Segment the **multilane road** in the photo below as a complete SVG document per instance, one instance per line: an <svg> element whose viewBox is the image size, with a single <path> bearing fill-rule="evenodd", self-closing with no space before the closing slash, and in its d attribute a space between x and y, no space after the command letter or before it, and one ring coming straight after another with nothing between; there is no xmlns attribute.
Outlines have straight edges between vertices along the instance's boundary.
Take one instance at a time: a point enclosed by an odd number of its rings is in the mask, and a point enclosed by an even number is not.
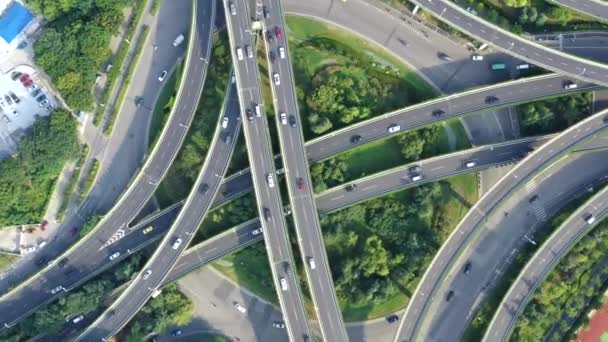
<svg viewBox="0 0 608 342"><path fill-rule="evenodd" d="M582 142L593 137L607 128L607 122L606 117L608 110L596 114L571 127L537 150L520 163L496 184L469 211L437 253L424 275L407 307L406 312L395 340L400 341L408 341L415 340L419 329L432 301L444 300L436 290L440 287L444 279L453 268L453 264L475 235L479 228L482 227L489 214L493 211L518 188L532 176L550 165Z"/></svg>
<svg viewBox="0 0 608 342"><path fill-rule="evenodd" d="M154 192L177 154L194 115L206 75L207 65L202 59L209 57L212 26L210 10L212 6L209 2L204 2L192 16L196 26L192 30L186 60L190 61L186 66L176 102L159 140L140 173L123 196L92 233L44 269L41 273L4 296L0 302L0 322L2 328L11 326L38 308L42 302L32 299L47 291L43 302L48 302L61 294L50 292L56 287L49 287L49 284L56 284L66 291L81 283L70 271L85 274L91 271L88 261L101 257L106 258L115 253L109 243L112 237L125 232L127 224L134 218ZM77 279L73 284L69 279Z"/></svg>
<svg viewBox="0 0 608 342"><path fill-rule="evenodd" d="M470 13L448 0L411 0L415 4L424 7L439 19L480 40L491 44L513 56L550 70L570 75L572 77L607 86L608 82L608 66L603 64L584 59L555 50L525 39L498 27Z"/></svg>
<svg viewBox="0 0 608 342"><path fill-rule="evenodd" d="M296 96L296 91L290 58L287 32L280 0L263 0L262 21L266 38L264 41L266 46L269 75L274 102L274 107L285 178L288 191L296 234L307 279L322 337L325 341L346 342L348 338L336 296L332 277L328 262L314 196L305 147L304 138Z"/></svg>
<svg viewBox="0 0 608 342"><path fill-rule="evenodd" d="M561 6L567 7L585 14L596 18L602 21L608 21L608 4L600 0L551 0L551 1L560 5Z"/></svg>
<svg viewBox="0 0 608 342"><path fill-rule="evenodd" d="M507 341L519 317L535 290L559 261L576 243L582 237L598 224L608 211L608 186L605 187L571 215L560 226L542 246L528 262L512 285L503 299L486 331L483 341ZM589 214L596 218L596 222L590 225L586 220Z"/></svg>
<svg viewBox="0 0 608 342"><path fill-rule="evenodd" d="M232 56L239 96L240 109L243 117L245 137L259 216L263 218L262 225L273 280L285 320L287 331L291 341L304 341L311 338L296 270L290 246L282 205L271 146L268 125L260 91L256 55L256 46L251 26L246 0L224 0L224 5ZM256 8L252 10L258 12L261 8Z"/></svg>

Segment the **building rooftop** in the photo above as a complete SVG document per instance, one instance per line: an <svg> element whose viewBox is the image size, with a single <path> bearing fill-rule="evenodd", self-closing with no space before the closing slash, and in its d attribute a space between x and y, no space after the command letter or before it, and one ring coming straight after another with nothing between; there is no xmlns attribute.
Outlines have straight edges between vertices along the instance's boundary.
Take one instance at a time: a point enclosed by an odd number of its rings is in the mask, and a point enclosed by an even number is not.
<svg viewBox="0 0 608 342"><path fill-rule="evenodd" d="M35 17L24 6L17 2L13 2L0 17L0 36L6 43L10 44L30 22Z"/></svg>

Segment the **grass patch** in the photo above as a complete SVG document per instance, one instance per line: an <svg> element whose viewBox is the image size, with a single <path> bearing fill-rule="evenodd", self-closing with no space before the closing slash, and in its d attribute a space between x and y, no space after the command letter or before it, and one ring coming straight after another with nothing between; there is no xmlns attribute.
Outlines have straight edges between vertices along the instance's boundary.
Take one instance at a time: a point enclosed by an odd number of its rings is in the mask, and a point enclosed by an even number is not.
<svg viewBox="0 0 608 342"><path fill-rule="evenodd" d="M162 3L162 0L152 0L153 2L149 12L152 16L156 16L160 7Z"/></svg>
<svg viewBox="0 0 608 342"><path fill-rule="evenodd" d="M105 135L110 135L112 131L119 111L123 103L136 67L142 52L144 44L147 40L149 32L149 28L147 25L143 25L142 30L139 36L134 49L134 54L128 66L123 82L119 85L120 87L117 98L113 106L110 110L110 114L106 125L103 130Z"/></svg>
<svg viewBox="0 0 608 342"><path fill-rule="evenodd" d="M9 268L9 267L20 259L20 256L8 254L0 254L0 272L1 272Z"/></svg>
<svg viewBox="0 0 608 342"><path fill-rule="evenodd" d="M79 156L74 166L74 169L68 183L64 189L62 197L60 206L58 211L57 218L60 222L64 219L66 211L73 193L75 192L81 172L82 167L88 155L89 151L89 147L87 144L83 144L80 149Z"/></svg>
<svg viewBox="0 0 608 342"><path fill-rule="evenodd" d="M81 203L91 189L94 183L94 181L97 175L99 167L100 162L96 159L94 159L92 163L92 165L88 173L84 182L81 190L79 194L79 203Z"/></svg>

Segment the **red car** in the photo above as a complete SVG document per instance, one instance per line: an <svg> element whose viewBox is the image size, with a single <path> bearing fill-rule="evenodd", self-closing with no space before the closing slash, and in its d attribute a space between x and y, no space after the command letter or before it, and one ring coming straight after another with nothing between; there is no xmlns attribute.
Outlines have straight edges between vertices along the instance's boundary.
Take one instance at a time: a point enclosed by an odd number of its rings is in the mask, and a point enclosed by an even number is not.
<svg viewBox="0 0 608 342"><path fill-rule="evenodd" d="M28 74L24 74L20 77L20 81L23 83L29 80L29 76Z"/></svg>
<svg viewBox="0 0 608 342"><path fill-rule="evenodd" d="M48 221L47 220L43 220L40 225L40 229L43 231L47 228L48 224Z"/></svg>
<svg viewBox="0 0 608 342"><path fill-rule="evenodd" d="M30 87L28 86L32 85L33 81L30 79L27 80L23 82L24 87Z"/></svg>
<svg viewBox="0 0 608 342"><path fill-rule="evenodd" d="M277 39L281 40L282 38L282 31L280 27L276 26L275 27L275 32Z"/></svg>
<svg viewBox="0 0 608 342"><path fill-rule="evenodd" d="M304 182L303 178L297 178L297 184L299 189L302 190L304 189Z"/></svg>

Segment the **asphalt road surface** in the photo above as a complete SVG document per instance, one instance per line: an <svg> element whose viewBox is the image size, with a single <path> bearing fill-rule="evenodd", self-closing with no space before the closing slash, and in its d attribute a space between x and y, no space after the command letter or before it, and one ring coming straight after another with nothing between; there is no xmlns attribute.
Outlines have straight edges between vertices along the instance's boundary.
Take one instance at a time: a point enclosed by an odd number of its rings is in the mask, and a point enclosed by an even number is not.
<svg viewBox="0 0 608 342"><path fill-rule="evenodd" d="M189 195L178 216L159 246L138 275L116 301L92 324L76 340L95 341L104 340L116 334L132 318L154 293L191 240L212 202L230 160L236 139L226 141L221 137L226 134L237 135L240 127L239 111L232 111L219 118L216 130L211 142L208 154L197 179ZM204 18L197 18L192 30L195 34L192 41L198 41L197 34L205 38L208 46L210 45L212 29L216 11L216 1L199 3L193 2L195 13L199 13L196 6L202 6ZM186 70L190 70L190 66L194 65L192 72L196 75L204 74L208 63L203 58L186 61ZM189 89L185 95L195 101L193 108L197 107L203 83L200 88ZM189 91L195 91L195 96L190 95Z"/></svg>
<svg viewBox="0 0 608 342"><path fill-rule="evenodd" d="M285 319L287 331L291 341L305 341L311 337L294 261L291 251L278 183L271 146L268 124L259 85L255 42L251 31L250 14L258 11L257 7L248 10L246 0L224 0L227 26L235 71L248 155L250 163L258 213L263 218L262 225L273 280ZM261 106L258 116L255 110L256 105Z"/></svg>
<svg viewBox="0 0 608 342"><path fill-rule="evenodd" d="M552 71L563 73L576 78L603 85L608 85L608 66L603 64L587 60L548 48L501 29L461 8L457 5L447 0L412 0L413 3L421 6L443 21L468 34L482 41L487 42L512 55Z"/></svg>
<svg viewBox="0 0 608 342"><path fill-rule="evenodd" d="M277 128L278 132L285 178L287 185L293 220L306 276L322 337L326 341L344 342L348 340L347 334L336 295L332 277L324 244L321 227L314 198L314 193L308 165L303 133L296 95L295 81L290 60L288 37L280 0L264 0L261 16L266 37L274 36L272 39L264 39L267 55L269 79L275 81L271 83Z"/></svg>
<svg viewBox="0 0 608 342"><path fill-rule="evenodd" d="M608 4L599 0L550 0L553 2L558 4L575 10L585 14L596 18L602 21L608 21Z"/></svg>
<svg viewBox="0 0 608 342"><path fill-rule="evenodd" d="M447 338L459 339L469 325L475 312L482 306L483 300L502 279L503 275L511 261L518 255L519 250L535 237L535 231L554 216L570 201L587 192L589 186L601 186L608 169L608 164L599 165L608 154L606 151L592 154L574 154L553 166L535 178L513 194L498 210L486 217L487 223L458 258L453 263L452 270L435 292L438 294L427 310L434 313L423 319L417 338L427 341L443 341ZM448 302L446 297L450 290L454 292L453 299ZM469 263L471 268L467 275L464 271ZM504 212L509 213L505 218Z"/></svg>
<svg viewBox="0 0 608 342"><path fill-rule="evenodd" d="M608 211L608 187L605 188L588 201L570 216L560 226L527 263L525 267L511 286L508 293L506 294L496 312L484 338L485 341L506 341L512 332L518 317L523 311L533 293L554 267L578 241L582 237L600 222ZM595 224L591 225L586 221L587 215L593 215L596 219Z"/></svg>
<svg viewBox="0 0 608 342"><path fill-rule="evenodd" d="M608 111L603 111L571 127L537 150L514 168L474 205L442 246L427 269L413 296L408 305L405 316L395 339L397 341L409 341L414 340L426 313L429 312L429 306L434 299L443 300L443 295L437 292L444 279L453 268L453 264L456 259L468 245L470 240L486 220L487 216L516 190L534 175L554 162L566 152L572 149L577 145L605 130L608 124L604 121Z"/></svg>
<svg viewBox="0 0 608 342"><path fill-rule="evenodd" d="M210 38L212 26L210 9L212 5L207 3L200 7L197 13L198 31L193 33L195 37L189 57L192 61L185 72L184 85L184 96L178 97L173 114L166 124L162 135L139 175L134 181L127 192L123 195L116 206L104 217L99 228L63 257L54 261L42 274L20 287L18 291L11 293L0 302L1 322L4 326L11 326L37 308L40 302L31 300L33 294L53 290L47 284L58 284L68 291L75 285L65 278L65 270L68 266L86 272L89 266L88 261L99 257L100 250L105 252L102 257L108 257L114 253L111 244L124 235L126 226L137 214L156 189L178 152L195 112L206 74L206 63L200 59L209 56L210 50ZM47 298L47 302L58 296L54 294ZM64 259L67 265L60 266Z"/></svg>

